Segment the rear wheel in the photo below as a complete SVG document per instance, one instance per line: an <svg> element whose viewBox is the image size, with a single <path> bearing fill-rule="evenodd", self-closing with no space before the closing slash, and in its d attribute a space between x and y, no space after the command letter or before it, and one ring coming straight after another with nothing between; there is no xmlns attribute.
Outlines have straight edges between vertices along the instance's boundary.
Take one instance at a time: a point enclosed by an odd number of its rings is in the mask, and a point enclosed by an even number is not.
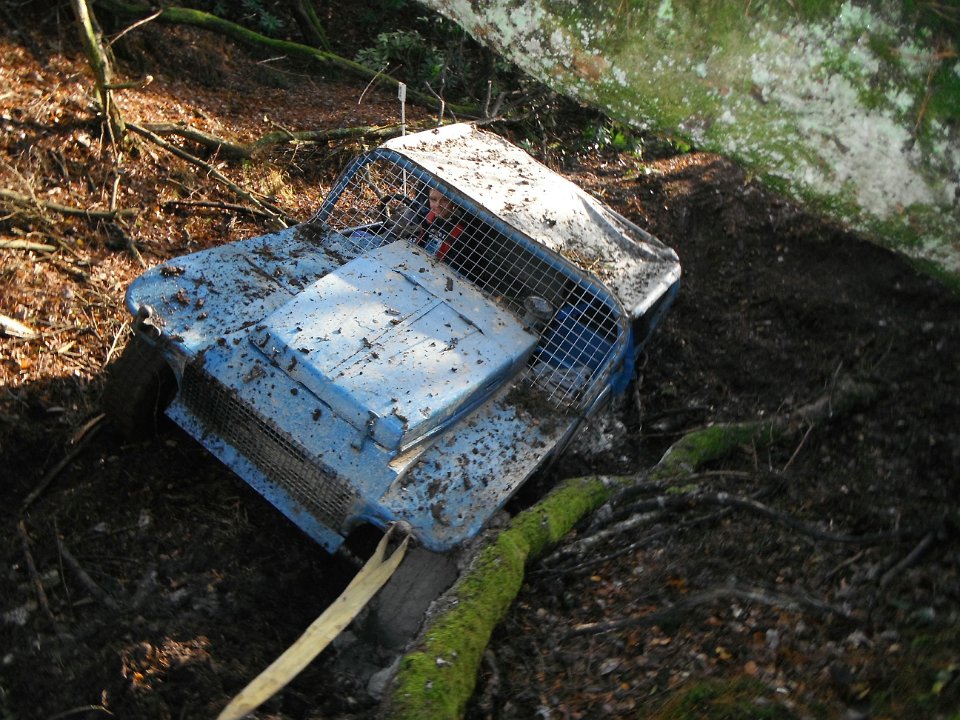
<svg viewBox="0 0 960 720"><path fill-rule="evenodd" d="M153 346L138 336L134 335L120 356L109 368L102 398L102 407L114 429L128 441L137 441L149 438L156 434L162 413L174 397L177 386L173 371L160 352Z"/></svg>

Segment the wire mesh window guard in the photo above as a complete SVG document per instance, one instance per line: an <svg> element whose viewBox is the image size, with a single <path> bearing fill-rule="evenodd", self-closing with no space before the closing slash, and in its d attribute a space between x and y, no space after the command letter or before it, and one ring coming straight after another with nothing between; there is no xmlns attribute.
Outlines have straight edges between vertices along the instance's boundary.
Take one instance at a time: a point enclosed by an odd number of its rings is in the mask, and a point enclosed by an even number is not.
<svg viewBox="0 0 960 720"><path fill-rule="evenodd" d="M528 364L528 380L559 408L575 407L584 397L593 397L586 391L604 379L611 357L624 341L620 308L609 296L597 291L596 285L548 251L528 240L522 241L510 229L418 168L405 166L384 157L378 157L343 176L333 208L322 222L357 255L393 241L407 241L421 246L496 301L510 307L533 327L541 339ZM529 298L541 298L548 302L546 315L538 318Z"/></svg>

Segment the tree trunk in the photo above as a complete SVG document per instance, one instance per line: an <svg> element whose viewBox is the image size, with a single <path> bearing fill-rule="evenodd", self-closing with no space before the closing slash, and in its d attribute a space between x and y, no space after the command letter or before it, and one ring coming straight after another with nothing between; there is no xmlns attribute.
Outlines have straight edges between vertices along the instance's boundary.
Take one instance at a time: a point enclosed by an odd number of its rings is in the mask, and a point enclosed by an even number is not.
<svg viewBox="0 0 960 720"><path fill-rule="evenodd" d="M126 130L124 121L119 109L113 101L112 90L113 75L111 55L108 49L103 46L101 34L91 11L87 0L70 0L77 18L78 29L89 63L94 75L95 85L110 138L114 144L124 140Z"/></svg>
<svg viewBox="0 0 960 720"><path fill-rule="evenodd" d="M317 14L312 0L290 0L291 11L298 20L300 30L304 37L306 42L326 51L331 51L331 46L324 27Z"/></svg>

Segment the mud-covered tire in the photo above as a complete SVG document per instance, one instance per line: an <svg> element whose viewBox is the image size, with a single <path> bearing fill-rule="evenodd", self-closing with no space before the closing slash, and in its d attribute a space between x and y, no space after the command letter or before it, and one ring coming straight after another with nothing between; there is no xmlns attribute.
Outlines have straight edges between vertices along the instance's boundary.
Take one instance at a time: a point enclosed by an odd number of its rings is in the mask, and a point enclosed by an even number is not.
<svg viewBox="0 0 960 720"><path fill-rule="evenodd" d="M112 428L128 442L133 442L151 438L157 433L163 410L169 405L176 392L176 379L172 370L160 352L140 337L134 335L118 359L109 366L101 402L104 411Z"/></svg>
<svg viewBox="0 0 960 720"><path fill-rule="evenodd" d="M430 604L452 585L458 576L457 562L453 554L439 554L420 548L411 548L407 553L394 574L369 605L370 612L365 627L367 634L381 646L389 650L399 649L416 636L423 622Z"/></svg>

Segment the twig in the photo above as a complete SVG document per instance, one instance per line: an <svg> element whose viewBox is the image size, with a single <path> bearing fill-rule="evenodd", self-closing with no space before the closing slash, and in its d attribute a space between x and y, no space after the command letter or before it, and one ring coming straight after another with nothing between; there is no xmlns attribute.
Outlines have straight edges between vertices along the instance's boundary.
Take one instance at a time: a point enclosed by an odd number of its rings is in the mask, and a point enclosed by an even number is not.
<svg viewBox="0 0 960 720"><path fill-rule="evenodd" d="M845 568L855 563L866 554L867 549L862 549L839 564L825 576L824 580L829 581Z"/></svg>
<svg viewBox="0 0 960 720"><path fill-rule="evenodd" d="M22 339L30 339L35 338L38 334L34 329L18 321L4 315L0 315L0 336L5 336L14 337Z"/></svg>
<svg viewBox="0 0 960 720"><path fill-rule="evenodd" d="M659 509L674 509L705 504L742 509L786 525L816 540L846 544L864 544L888 541L903 537L908 532L901 530L884 533L857 535L825 532L811 524L752 499L736 496L725 492L713 493L696 492L688 494L672 496L662 496L634 504L633 512L646 512Z"/></svg>
<svg viewBox="0 0 960 720"><path fill-rule="evenodd" d="M237 204L215 201L191 201L171 200L163 203L164 207L175 207L179 206L186 207L208 208L219 209L231 212L240 213L245 213L257 217L270 218L275 217L271 214L259 209Z"/></svg>
<svg viewBox="0 0 960 720"><path fill-rule="evenodd" d="M29 538L24 520L20 519L18 523L18 530L21 538L23 550L27 566L39 603L45 614L52 623L56 624L56 620L51 610L47 596L45 591L33 557L30 548Z"/></svg>
<svg viewBox="0 0 960 720"><path fill-rule="evenodd" d="M913 565L931 546L935 538L935 531L931 531L925 536L921 540L908 555L886 572L881 578L879 583L881 587L886 587L896 576L907 568Z"/></svg>
<svg viewBox="0 0 960 720"><path fill-rule="evenodd" d="M678 616L700 606L722 599L736 599L773 606L781 606L791 608L802 608L824 612L835 613L845 618L850 617L850 613L845 609L807 596L792 596L769 592L761 588L746 588L732 586L712 589L689 597L667 608L647 615L611 621L579 625L567 632L563 639L583 635L595 635L635 627L651 626L678 620Z"/></svg>
<svg viewBox="0 0 960 720"><path fill-rule="evenodd" d="M793 453L781 471L781 473L786 473L798 455L815 426L814 424L810 424Z"/></svg>
<svg viewBox="0 0 960 720"><path fill-rule="evenodd" d="M146 128L133 123L128 123L128 128L176 156L201 168L207 172L216 180L223 184L235 193L257 207L268 213L274 218L288 224L295 224L296 220L288 216L279 208L269 203L260 200L251 193L230 180L212 165L172 144L167 142L157 135Z"/></svg>
<svg viewBox="0 0 960 720"><path fill-rule="evenodd" d="M107 708L102 705L85 705L71 708L51 716L46 720L62 720L74 715L86 714L92 712L101 712L112 717L114 714Z"/></svg>
<svg viewBox="0 0 960 720"><path fill-rule="evenodd" d="M81 442L88 433L94 431L105 418L107 416L103 413L100 413L84 423L70 438L68 442L71 445L76 445Z"/></svg>
<svg viewBox="0 0 960 720"><path fill-rule="evenodd" d="M136 262L144 269L148 267L137 247L131 235L121 226L117 223L113 223L113 227L120 233L124 240L124 244L127 249Z"/></svg>
<svg viewBox="0 0 960 720"><path fill-rule="evenodd" d="M137 21L128 26L109 40L108 45L111 46L119 40L125 35L135 29L155 20L157 18L163 13L163 10L161 9L148 16Z"/></svg>
<svg viewBox="0 0 960 720"><path fill-rule="evenodd" d="M56 246L23 240L0 240L0 249L15 250L22 250L51 253L57 250Z"/></svg>
<svg viewBox="0 0 960 720"><path fill-rule="evenodd" d="M33 205L65 215L86 217L92 219L114 219L119 216L136 215L140 212L138 208L127 208L108 210L93 210L66 206L55 203L41 201L12 191L0 189L0 198L28 205Z"/></svg>
<svg viewBox="0 0 960 720"><path fill-rule="evenodd" d="M78 457L89 442L97 433L102 424L98 422L95 426L91 427L87 433L79 440L71 451L52 468L37 486L28 495L24 501L21 508L21 512L24 513L48 487L64 468L77 457Z"/></svg>
<svg viewBox="0 0 960 720"><path fill-rule="evenodd" d="M541 572L531 572L532 575L552 576L569 575L578 575L591 570L597 566L631 553L635 551L644 545L662 537L671 535L683 530L703 524L711 522L730 514L732 510L728 508L722 510L706 514L681 523L672 524L668 527L648 534L610 553L600 556L593 557L577 564L554 568ZM582 557L588 548L570 545L571 552L565 554L575 554ZM660 513L650 513L642 517L646 519L655 520L660 517ZM592 541L598 536L590 536L584 539Z"/></svg>
<svg viewBox="0 0 960 720"><path fill-rule="evenodd" d="M104 368L109 364L113 354L119 341L129 326L129 322L124 321L119 330L115 335L111 343L103 363Z"/></svg>
<svg viewBox="0 0 960 720"><path fill-rule="evenodd" d="M58 537L58 546L61 556L65 562L71 569L90 594L108 608L114 610L120 610L119 604L91 578L76 559L69 551Z"/></svg>

